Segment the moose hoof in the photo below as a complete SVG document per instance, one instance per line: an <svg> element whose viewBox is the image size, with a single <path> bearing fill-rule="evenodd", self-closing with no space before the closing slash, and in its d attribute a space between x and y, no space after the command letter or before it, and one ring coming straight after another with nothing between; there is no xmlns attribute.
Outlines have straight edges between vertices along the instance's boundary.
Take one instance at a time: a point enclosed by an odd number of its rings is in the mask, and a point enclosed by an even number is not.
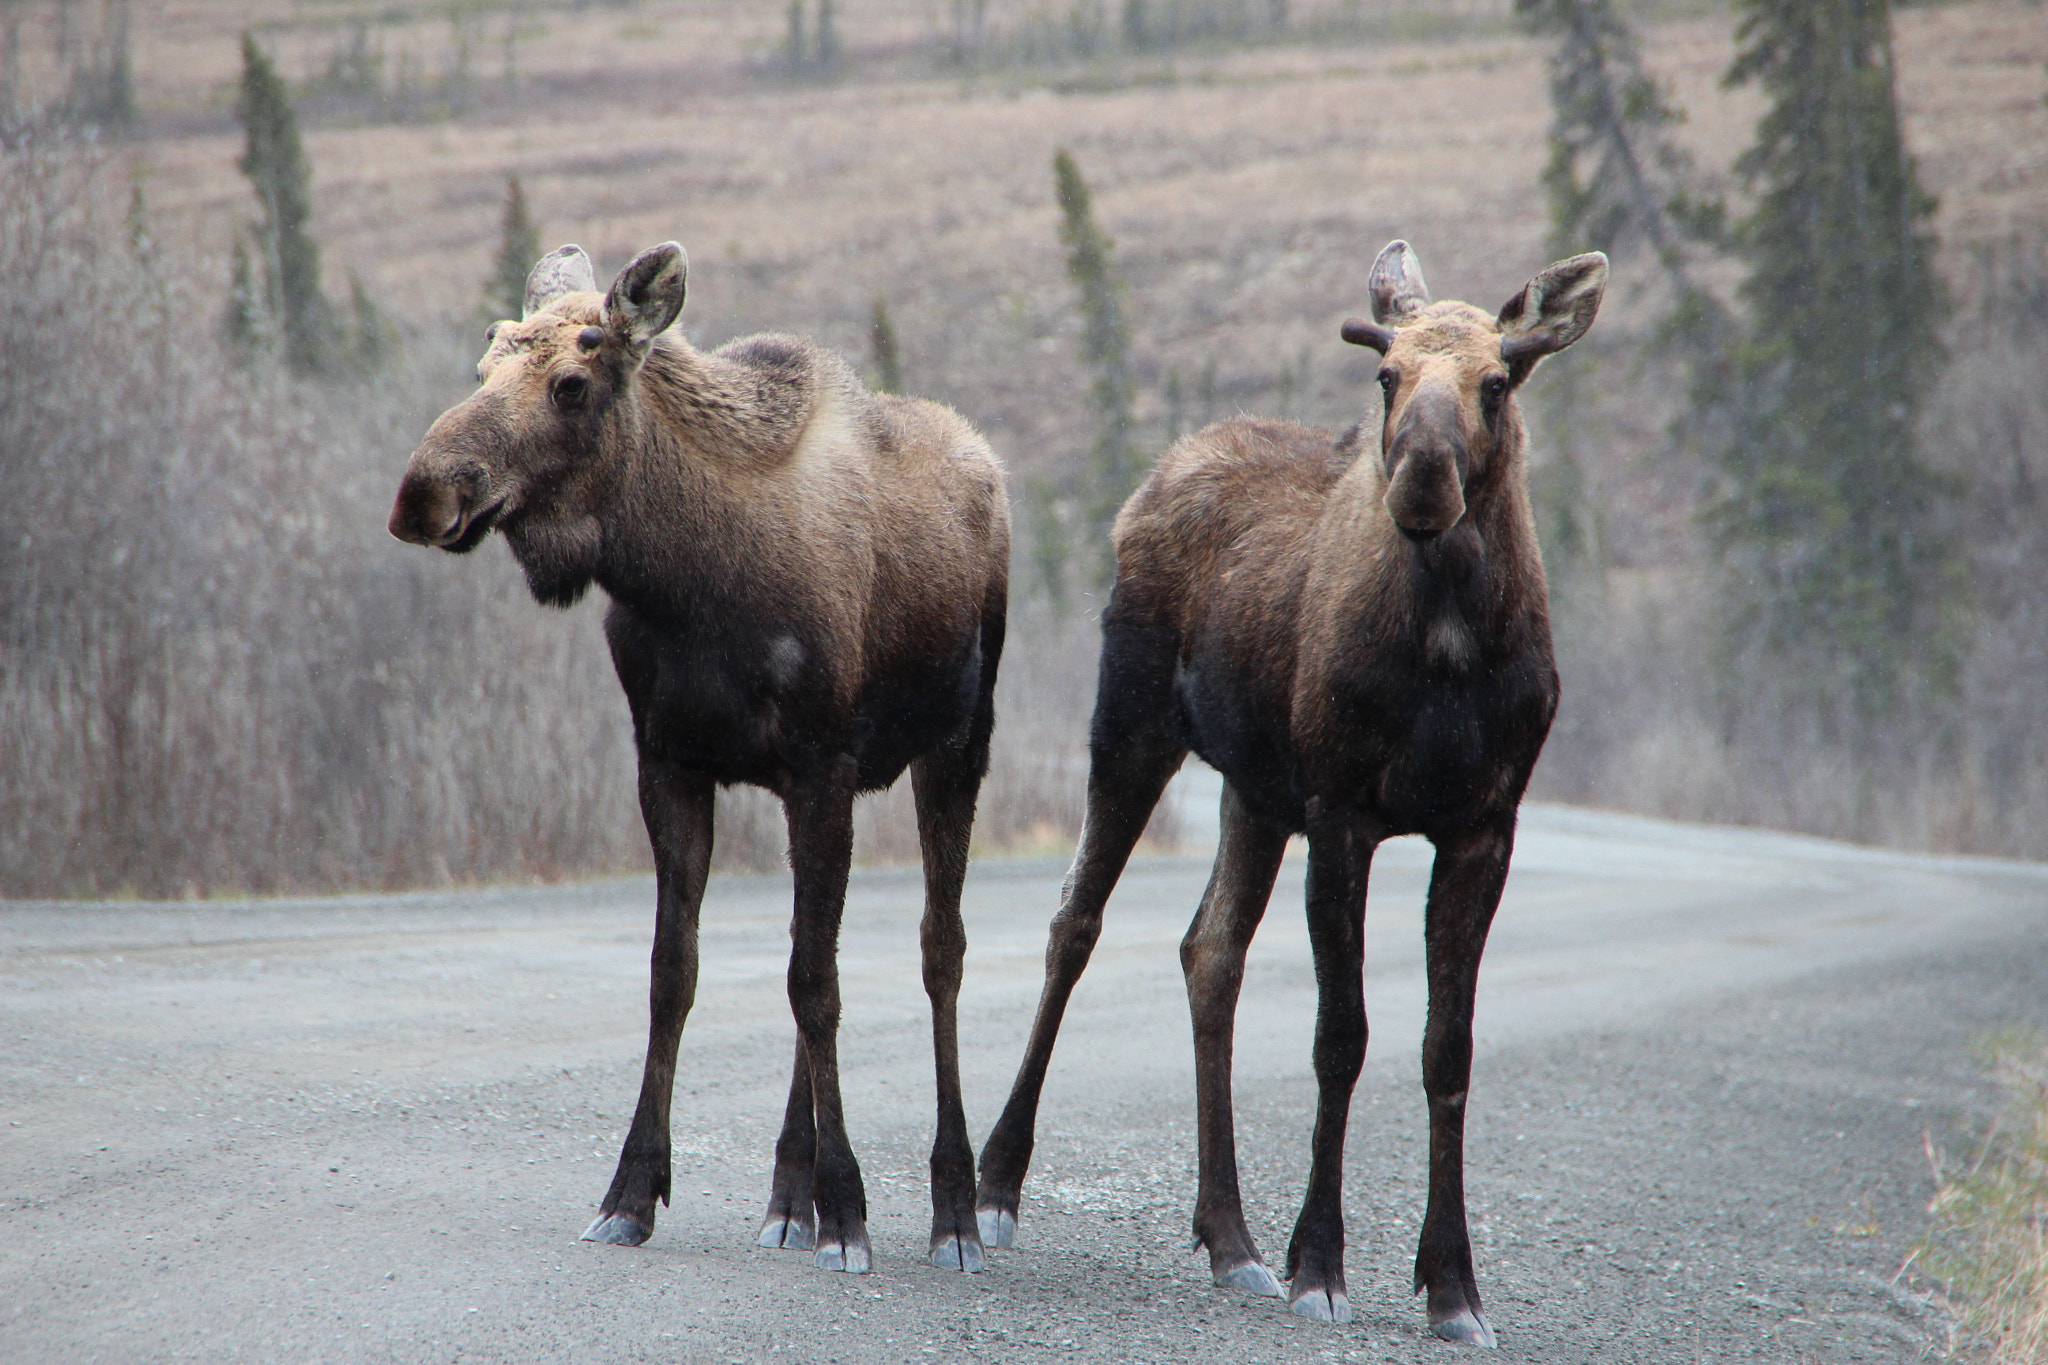
<svg viewBox="0 0 2048 1365"><path fill-rule="evenodd" d="M1480 1348L1493 1348L1497 1346L1495 1334L1482 1316L1470 1308L1461 1308L1457 1312L1431 1324L1431 1331L1441 1339L1455 1344Z"/></svg>
<svg viewBox="0 0 2048 1365"><path fill-rule="evenodd" d="M640 1246L651 1237L652 1228L624 1211L600 1215L583 1233L580 1240L620 1246Z"/></svg>
<svg viewBox="0 0 2048 1365"><path fill-rule="evenodd" d="M980 1237L984 1246L1002 1249L1014 1248L1017 1224L1014 1212L990 1207L977 1209L977 1220Z"/></svg>
<svg viewBox="0 0 2048 1365"><path fill-rule="evenodd" d="M1341 1290L1331 1292L1319 1286L1302 1292L1292 1300L1290 1307L1293 1314L1315 1321L1338 1323L1350 1323L1351 1313L1345 1293Z"/></svg>
<svg viewBox="0 0 2048 1365"><path fill-rule="evenodd" d="M813 1228L803 1220L770 1215L766 1220L757 1238L757 1245L766 1248L806 1250L813 1248L814 1238Z"/></svg>
<svg viewBox="0 0 2048 1365"><path fill-rule="evenodd" d="M985 1265L985 1255L980 1241L973 1238L964 1239L956 1235L948 1234L938 1239L930 1250L930 1262L938 1268L973 1273L981 1271Z"/></svg>
<svg viewBox="0 0 2048 1365"><path fill-rule="evenodd" d="M1282 1287L1270 1269L1259 1261L1245 1261L1231 1268L1214 1271L1213 1281L1216 1286L1255 1295L1276 1298L1283 1297Z"/></svg>
<svg viewBox="0 0 2048 1365"><path fill-rule="evenodd" d="M820 1242L814 1253L815 1264L821 1269L859 1274L869 1273L871 1266L870 1248L864 1238L845 1242Z"/></svg>

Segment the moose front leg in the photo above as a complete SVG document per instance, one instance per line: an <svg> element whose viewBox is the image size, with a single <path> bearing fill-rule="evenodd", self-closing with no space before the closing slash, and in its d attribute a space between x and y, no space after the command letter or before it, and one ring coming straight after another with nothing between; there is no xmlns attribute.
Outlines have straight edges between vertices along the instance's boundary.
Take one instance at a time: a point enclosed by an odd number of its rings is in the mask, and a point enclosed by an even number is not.
<svg viewBox="0 0 2048 1365"><path fill-rule="evenodd" d="M1512 848L1512 819L1506 825L1439 842L1428 896L1426 942L1429 1003L1423 1046L1423 1076L1431 1123L1429 1195L1413 1276L1415 1293L1427 1292L1427 1319L1437 1336L1462 1344L1491 1347L1496 1339L1483 1314L1469 1240L1463 1181L1463 1133L1472 1054L1472 1023L1477 975L1490 925L1502 894Z"/></svg>
<svg viewBox="0 0 2048 1365"><path fill-rule="evenodd" d="M870 1269L864 1186L845 1131L835 1044L841 1009L836 954L852 848L852 813L857 770L854 758L844 755L818 776L796 783L785 799L795 890L788 992L810 1077L815 1134L812 1198L816 1216L815 1263L821 1268L861 1273Z"/></svg>
<svg viewBox="0 0 2048 1365"><path fill-rule="evenodd" d="M694 996L698 972L698 917L712 852L714 788L709 778L642 755L639 771L639 797L657 868L657 913L651 963L649 1040L640 1095L612 1183L594 1223L582 1234L583 1240L634 1247L647 1241L655 1225L657 1199L667 1204L670 1192L670 1109L678 1042Z"/></svg>
<svg viewBox="0 0 2048 1365"><path fill-rule="evenodd" d="M1180 950L1193 1023L1198 1126L1199 1184L1193 1228L1197 1245L1208 1248L1215 1285L1280 1298L1281 1286L1263 1261L1245 1223L1238 1178L1231 1085L1235 1015L1248 947L1265 911L1288 838L1286 831L1258 819L1246 809L1235 788L1226 784L1221 800L1221 837L1211 880Z"/></svg>
<svg viewBox="0 0 2048 1365"><path fill-rule="evenodd" d="M928 1255L935 1266L968 1272L981 1271L986 1260L976 1218L974 1156L968 1137L959 1077L957 1003L963 971L966 939L960 907L983 755L966 749L942 749L919 759L912 769L926 890L926 907L921 929L924 985L931 1004L937 1096L937 1122L930 1164L934 1216Z"/></svg>
<svg viewBox="0 0 2048 1365"><path fill-rule="evenodd" d="M1350 1322L1343 1267L1345 1237L1342 1204L1342 1165L1349 1106L1366 1050L1367 1030L1362 987L1364 899L1375 839L1354 817L1324 816L1311 801L1307 917L1319 996L1313 1058L1319 1092L1308 1187L1287 1255L1293 1312L1315 1320Z"/></svg>

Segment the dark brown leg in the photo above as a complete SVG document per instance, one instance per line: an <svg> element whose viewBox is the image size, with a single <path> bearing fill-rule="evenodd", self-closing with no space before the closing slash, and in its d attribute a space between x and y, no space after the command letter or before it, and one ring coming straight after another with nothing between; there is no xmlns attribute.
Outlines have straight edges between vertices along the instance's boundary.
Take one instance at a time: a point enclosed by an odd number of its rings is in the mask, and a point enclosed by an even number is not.
<svg viewBox="0 0 2048 1365"><path fill-rule="evenodd" d="M1096 706L1091 728L1091 761L1085 819L1079 848L1050 929L1045 981L1027 1047L1009 1099L981 1154L976 1206L983 1244L1005 1248L1013 1246L1021 1186L1031 1160L1037 1105L1065 1007L1099 936L1104 905L1163 791L1186 754L1171 732L1171 683L1176 643L1169 633L1118 619L1119 605L1113 601L1105 635Z"/></svg>
<svg viewBox="0 0 2048 1365"><path fill-rule="evenodd" d="M1193 1020L1200 1174L1194 1222L1195 1242L1209 1251L1215 1285L1279 1298L1282 1288L1262 1260L1245 1223L1239 1189L1231 1089L1234 1022L1247 950L1265 911L1288 838L1286 831L1260 820L1246 810L1234 787L1225 786L1221 806L1221 835L1211 880L1180 950Z"/></svg>
<svg viewBox="0 0 2048 1365"><path fill-rule="evenodd" d="M1437 1336L1466 1345L1493 1346L1496 1339L1483 1314L1469 1242L1463 1182L1463 1131L1472 1052L1471 1030L1477 976L1489 928L1504 887L1514 838L1511 820L1506 826L1438 843L1427 907L1426 940L1429 1005L1423 1048L1423 1075L1431 1122L1430 1180L1428 1202L1416 1259L1414 1289L1428 1294L1428 1321Z"/></svg>
<svg viewBox="0 0 2048 1365"><path fill-rule="evenodd" d="M1314 1047L1318 1102L1307 1191L1288 1252L1292 1311L1310 1319L1349 1322L1343 1265L1342 1161L1349 1106L1367 1046L1367 1026L1362 991L1362 948L1365 893L1372 853L1377 841L1355 818L1326 817L1310 802L1307 915L1318 988L1318 1011Z"/></svg>
<svg viewBox="0 0 2048 1365"><path fill-rule="evenodd" d="M596 1218L582 1239L632 1247L644 1243L654 1230L657 1199L667 1204L670 1192L670 1107L679 1038L694 997L698 971L697 920L712 851L713 784L707 777L641 756L638 789L657 868L657 914L651 965L649 1041L640 1096L613 1181Z"/></svg>
<svg viewBox="0 0 2048 1365"><path fill-rule="evenodd" d="M928 1255L935 1266L971 1272L983 1269L985 1258L974 1209L974 1158L967 1131L959 1077L957 1006L967 940L959 907L984 756L955 749L942 749L917 761L912 770L926 888L926 907L921 929L924 985L931 1003L937 1097L937 1126L930 1162L934 1216Z"/></svg>
<svg viewBox="0 0 2048 1365"><path fill-rule="evenodd" d="M792 1079L782 1129L775 1148L775 1164L766 1216L757 1240L762 1247L808 1250L814 1247L815 1227L812 1187L816 1148L811 1076L801 1035L796 1042Z"/></svg>
<svg viewBox="0 0 2048 1365"><path fill-rule="evenodd" d="M865 1273L870 1267L864 1188L845 1130L836 1053L840 1008L836 953L851 853L856 764L848 755L815 778L796 785L785 800L795 884L788 990L810 1076L816 1140L812 1193L816 1216L815 1260L820 1268Z"/></svg>

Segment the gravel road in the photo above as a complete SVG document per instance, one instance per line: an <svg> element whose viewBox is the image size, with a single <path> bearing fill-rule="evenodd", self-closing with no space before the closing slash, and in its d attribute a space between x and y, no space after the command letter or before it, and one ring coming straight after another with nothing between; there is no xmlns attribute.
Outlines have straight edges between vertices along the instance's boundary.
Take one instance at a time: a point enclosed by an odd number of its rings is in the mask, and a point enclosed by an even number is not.
<svg viewBox="0 0 2048 1365"><path fill-rule="evenodd" d="M794 1035L784 996L787 879L715 877L705 912L703 979L679 1064L674 1204L637 1251L577 1242L610 1175L642 1060L652 881L293 901L0 905L0 1358L8 1362L205 1360L396 1361L1444 1360L1407 1288L1424 1187L1420 909L1429 850L1409 839L1377 860L1366 941L1371 1045L1354 1112L1346 1185L1352 1325L1331 1328L1213 1287L1187 1241L1193 1182L1192 1065L1175 947L1207 874L1203 857L1140 858L1125 878L1054 1062L1017 1247L971 1278L923 1265L932 1107L928 1021L916 963L918 876L908 869L857 873L845 916L843 1059L849 1127L867 1174L876 1272L842 1277L753 1245ZM1911 1360L1939 1355L1947 1327L1901 1266L1920 1238L1931 1181L1924 1141L1961 1150L1995 1102L1970 1043L1997 1025L2048 1025L2048 867L1873 853L1818 841L1532 806L1481 983L1468 1167L1475 1250L1503 1361ZM1251 959L1239 1025L1238 1111L1247 1211L1268 1258L1280 1259L1306 1172L1313 1004L1297 845ZM1021 1051L1062 866L1052 861L982 861L969 874L961 1048L970 1128L985 1137Z"/></svg>

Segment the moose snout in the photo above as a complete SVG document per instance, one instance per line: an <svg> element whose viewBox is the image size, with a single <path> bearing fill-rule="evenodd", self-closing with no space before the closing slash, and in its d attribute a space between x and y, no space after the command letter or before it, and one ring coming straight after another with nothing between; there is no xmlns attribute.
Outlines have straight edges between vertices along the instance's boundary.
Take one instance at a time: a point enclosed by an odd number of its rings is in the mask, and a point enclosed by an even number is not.
<svg viewBox="0 0 2048 1365"><path fill-rule="evenodd" d="M387 525L392 536L408 543L441 548L469 548L464 542L482 538L480 532L488 530L491 509L480 508L481 481L433 469L416 455L399 489Z"/></svg>
<svg viewBox="0 0 2048 1365"><path fill-rule="evenodd" d="M1413 452L1400 459L1383 501L1387 512L1403 534L1413 540L1427 540L1457 525L1466 509L1456 457L1444 452Z"/></svg>

